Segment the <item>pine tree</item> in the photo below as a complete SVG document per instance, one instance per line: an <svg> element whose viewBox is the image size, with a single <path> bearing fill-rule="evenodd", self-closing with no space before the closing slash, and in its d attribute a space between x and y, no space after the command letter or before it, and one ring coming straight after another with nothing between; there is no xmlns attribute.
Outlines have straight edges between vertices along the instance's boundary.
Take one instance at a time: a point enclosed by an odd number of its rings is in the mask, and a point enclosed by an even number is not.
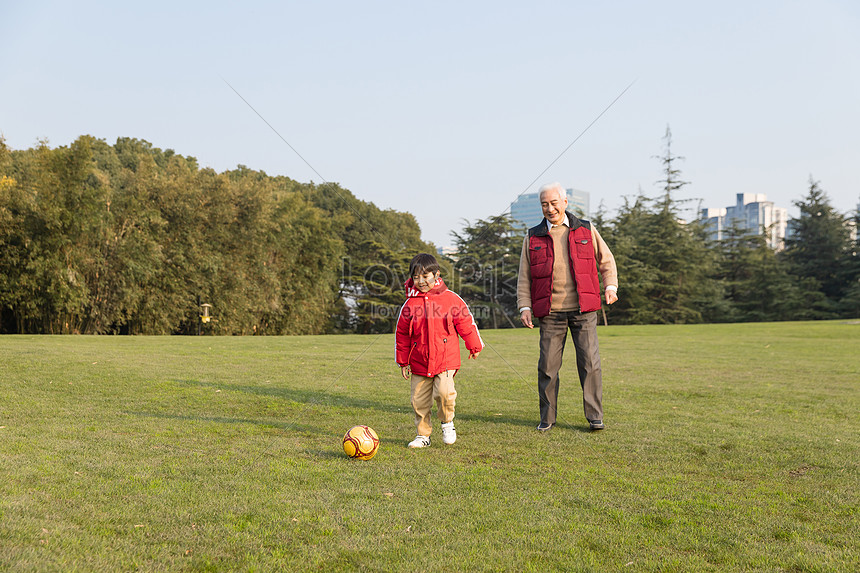
<svg viewBox="0 0 860 573"><path fill-rule="evenodd" d="M840 315L839 302L849 291L850 259L850 249L849 231L845 217L833 208L826 193L822 190L818 182L810 177L808 194L805 198L794 203L800 210L800 217L790 221L791 236L786 239L786 246L783 255L790 265L793 274L803 279L812 279L807 284L807 293L812 297L816 291L822 293L825 299L817 318L832 318Z"/></svg>
<svg viewBox="0 0 860 573"><path fill-rule="evenodd" d="M714 252L708 249L704 237L704 230L698 222L685 223L680 216L680 203L673 195L689 183L682 180L677 163L684 158L673 154L671 130L667 127L664 138L665 152L659 158L662 164L663 178L657 182L662 185L662 195L656 199L649 199L640 193L633 203L626 201L607 234L611 239L610 247L615 255L620 277L623 282L623 295L607 312L621 322L636 323L689 323L710 320L719 313L722 303L722 294L718 284L711 278L711 270L714 266Z"/></svg>
<svg viewBox="0 0 860 573"><path fill-rule="evenodd" d="M478 220L473 224L466 221L461 233L453 233L457 255L455 266L458 280L454 286L470 306L480 328L502 328L515 327L518 313L516 306L516 288L519 264L523 241L522 231L508 215L499 215L486 220Z"/></svg>
<svg viewBox="0 0 860 573"><path fill-rule="evenodd" d="M843 316L852 317L860 317L860 202L851 219L851 233L853 236L853 240L849 242L849 248L846 254L847 259L846 268L846 287L844 295L839 303Z"/></svg>
<svg viewBox="0 0 860 573"><path fill-rule="evenodd" d="M717 274L723 286L729 307L725 322L799 320L816 318L824 299L824 295L810 295L804 290L814 286L814 282L810 283L811 279L799 279L790 274L787 263L768 246L765 234L751 235L745 230L736 225L724 231L724 237L715 248L719 254Z"/></svg>

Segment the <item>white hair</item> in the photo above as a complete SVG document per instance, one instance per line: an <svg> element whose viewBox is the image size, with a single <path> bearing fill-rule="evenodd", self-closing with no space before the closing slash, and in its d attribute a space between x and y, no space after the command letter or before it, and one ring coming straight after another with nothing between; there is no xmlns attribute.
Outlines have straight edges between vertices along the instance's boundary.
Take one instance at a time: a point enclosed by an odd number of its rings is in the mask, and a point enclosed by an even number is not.
<svg viewBox="0 0 860 573"><path fill-rule="evenodd" d="M562 185L558 182L554 182L542 185L539 190L539 197L542 197L544 193L551 191L557 191L559 194L559 198L566 199L568 195Z"/></svg>

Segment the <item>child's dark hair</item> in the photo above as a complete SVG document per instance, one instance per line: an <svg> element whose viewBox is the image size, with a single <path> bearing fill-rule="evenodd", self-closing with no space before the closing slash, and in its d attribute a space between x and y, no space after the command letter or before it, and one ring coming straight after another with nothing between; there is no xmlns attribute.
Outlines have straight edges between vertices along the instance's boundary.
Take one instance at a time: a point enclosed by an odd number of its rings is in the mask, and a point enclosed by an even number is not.
<svg viewBox="0 0 860 573"><path fill-rule="evenodd" d="M432 254L422 253L417 255L411 260L409 269L410 277L414 277L418 275L422 275L429 272L434 274L440 271L440 267L436 259Z"/></svg>

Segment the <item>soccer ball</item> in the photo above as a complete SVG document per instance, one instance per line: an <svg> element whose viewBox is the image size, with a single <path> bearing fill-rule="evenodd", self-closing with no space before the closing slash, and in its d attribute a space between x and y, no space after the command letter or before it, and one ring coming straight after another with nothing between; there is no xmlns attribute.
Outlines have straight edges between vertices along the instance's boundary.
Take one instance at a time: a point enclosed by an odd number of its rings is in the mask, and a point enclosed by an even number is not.
<svg viewBox="0 0 860 573"><path fill-rule="evenodd" d="M349 456L356 459L365 460L369 460L376 454L379 444L379 439L375 431L369 427L364 425L356 425L348 430L343 438L343 450Z"/></svg>

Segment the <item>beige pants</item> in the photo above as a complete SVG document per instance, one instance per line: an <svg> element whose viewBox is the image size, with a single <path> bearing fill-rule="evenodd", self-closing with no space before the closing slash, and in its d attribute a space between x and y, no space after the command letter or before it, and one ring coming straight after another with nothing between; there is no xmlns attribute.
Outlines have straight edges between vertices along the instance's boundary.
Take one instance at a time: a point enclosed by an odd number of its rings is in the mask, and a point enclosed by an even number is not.
<svg viewBox="0 0 860 573"><path fill-rule="evenodd" d="M418 435L428 436L432 433L431 414L433 401L437 402L437 416L443 424L454 420L456 393L454 385L454 376L458 370L448 370L431 378L414 374L411 375L411 399L414 411Z"/></svg>

